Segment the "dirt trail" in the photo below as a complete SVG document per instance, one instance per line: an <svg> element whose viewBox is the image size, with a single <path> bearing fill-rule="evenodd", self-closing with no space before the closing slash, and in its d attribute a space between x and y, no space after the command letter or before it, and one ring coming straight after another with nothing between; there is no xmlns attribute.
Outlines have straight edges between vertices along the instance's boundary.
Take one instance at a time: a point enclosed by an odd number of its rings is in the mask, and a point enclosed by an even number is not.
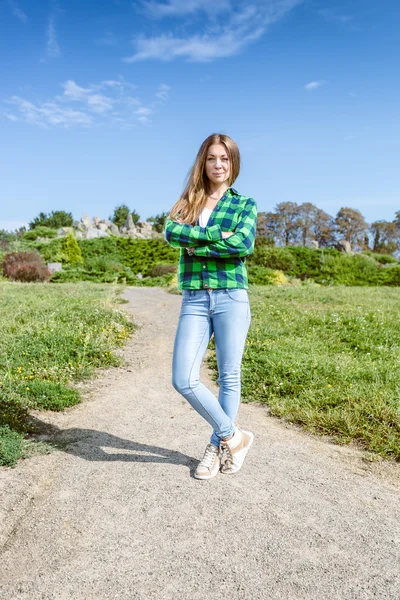
<svg viewBox="0 0 400 600"><path fill-rule="evenodd" d="M100 374L99 379L84 386L86 402L63 413L37 413L39 417L60 430L56 437L65 447L19 463L15 469L0 469L0 543L3 547L0 563L0 598L7 600L176 600L255 599L288 600L400 600L400 538L399 465L367 463L360 452L327 443L270 417L263 406L241 405L238 424L255 432L255 441L242 471L232 476L220 475L208 482L195 481L192 473L209 437L209 427L170 386L172 347L181 298L153 288L131 288L126 291L127 307L141 327L122 353L130 365ZM209 379L207 368L203 369L204 379Z"/></svg>

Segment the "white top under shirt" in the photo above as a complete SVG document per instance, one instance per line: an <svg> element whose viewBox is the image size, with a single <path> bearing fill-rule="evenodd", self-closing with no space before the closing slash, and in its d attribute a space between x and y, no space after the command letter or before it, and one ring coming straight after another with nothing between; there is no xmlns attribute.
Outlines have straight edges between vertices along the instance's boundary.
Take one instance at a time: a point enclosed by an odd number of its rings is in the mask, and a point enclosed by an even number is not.
<svg viewBox="0 0 400 600"><path fill-rule="evenodd" d="M210 216L213 210L205 207L199 216L199 223L200 227L206 227L207 224Z"/></svg>

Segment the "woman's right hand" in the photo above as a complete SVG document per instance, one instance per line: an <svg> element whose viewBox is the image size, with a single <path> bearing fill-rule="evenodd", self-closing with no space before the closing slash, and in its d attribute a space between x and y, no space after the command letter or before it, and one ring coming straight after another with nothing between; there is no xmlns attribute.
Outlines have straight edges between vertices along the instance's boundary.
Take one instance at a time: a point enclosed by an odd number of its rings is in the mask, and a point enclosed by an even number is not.
<svg viewBox="0 0 400 600"><path fill-rule="evenodd" d="M222 232L222 238L224 239L229 238L232 234L233 236L233 232Z"/></svg>

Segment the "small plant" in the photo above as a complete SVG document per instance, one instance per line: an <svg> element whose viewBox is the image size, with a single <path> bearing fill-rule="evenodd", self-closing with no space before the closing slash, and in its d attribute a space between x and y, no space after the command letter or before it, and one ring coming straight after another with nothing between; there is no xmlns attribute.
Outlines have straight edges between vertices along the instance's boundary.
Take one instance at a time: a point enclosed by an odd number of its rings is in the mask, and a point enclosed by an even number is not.
<svg viewBox="0 0 400 600"><path fill-rule="evenodd" d="M0 465L12 466L16 463L17 459L21 457L22 453L23 435L10 429L7 425L3 426L0 426Z"/></svg>
<svg viewBox="0 0 400 600"><path fill-rule="evenodd" d="M25 252L20 252L10 253L5 255L1 264L3 270L3 274L14 281L27 282L42 282L48 280L50 276L50 273L41 255L33 251L27 251Z"/></svg>

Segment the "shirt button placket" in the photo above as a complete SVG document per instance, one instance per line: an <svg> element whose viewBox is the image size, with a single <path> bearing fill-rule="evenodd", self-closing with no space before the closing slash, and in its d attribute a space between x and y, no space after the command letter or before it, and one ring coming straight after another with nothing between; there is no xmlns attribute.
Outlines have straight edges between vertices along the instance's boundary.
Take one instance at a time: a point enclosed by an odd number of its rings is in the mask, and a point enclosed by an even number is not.
<svg viewBox="0 0 400 600"><path fill-rule="evenodd" d="M205 288L208 288L209 286L209 284L207 282L208 274L206 270L206 265L204 264L202 265L202 269L203 283Z"/></svg>

